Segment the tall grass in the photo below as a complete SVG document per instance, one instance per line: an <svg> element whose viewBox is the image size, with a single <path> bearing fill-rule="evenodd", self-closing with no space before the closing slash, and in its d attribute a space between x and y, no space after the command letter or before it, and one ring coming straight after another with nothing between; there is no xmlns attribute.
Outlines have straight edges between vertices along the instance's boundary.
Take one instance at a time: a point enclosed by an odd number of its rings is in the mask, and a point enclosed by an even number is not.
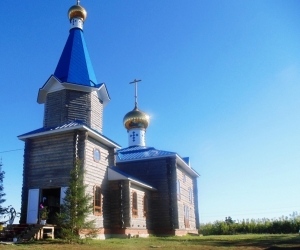
<svg viewBox="0 0 300 250"><path fill-rule="evenodd" d="M201 224L200 226L199 233L205 235L223 235L244 234L248 233L257 234L283 234L298 233L300 228L300 217L296 211L288 217L282 217L274 219L265 219L267 218L260 219L249 219L238 221L232 221L234 220L228 221L227 219L224 221L216 221L212 223Z"/></svg>

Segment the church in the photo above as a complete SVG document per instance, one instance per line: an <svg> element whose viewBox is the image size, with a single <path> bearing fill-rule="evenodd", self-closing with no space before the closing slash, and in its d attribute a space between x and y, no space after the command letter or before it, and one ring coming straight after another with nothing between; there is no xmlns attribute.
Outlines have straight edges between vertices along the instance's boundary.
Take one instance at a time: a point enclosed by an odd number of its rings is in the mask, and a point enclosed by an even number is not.
<svg viewBox="0 0 300 250"><path fill-rule="evenodd" d="M21 214L20 223L34 224L39 223L39 203L46 201L50 211L47 223L51 224L54 216L59 212L67 188L71 170L76 160L80 158L82 167L85 171L83 183L87 186L86 191L93 199L93 213L89 215L87 219L94 219L99 239L103 239L111 237L127 237L131 236L146 237L151 234L160 235L184 235L188 233L198 233L199 221L197 181L199 175L190 165L188 157L182 158L175 152L160 150L146 145L146 131L150 121L149 115L139 109L136 90L134 109L124 116L123 122L128 135L128 147L123 148L117 143L102 134L103 122L103 110L110 100L106 83L99 84L95 74L84 38L83 27L88 13L78 2L68 10L70 29L68 38L54 73L47 80L38 92L37 102L44 105L43 127L17 137L25 143L24 154L22 195L21 200ZM137 87L138 80L134 80L133 84Z"/></svg>

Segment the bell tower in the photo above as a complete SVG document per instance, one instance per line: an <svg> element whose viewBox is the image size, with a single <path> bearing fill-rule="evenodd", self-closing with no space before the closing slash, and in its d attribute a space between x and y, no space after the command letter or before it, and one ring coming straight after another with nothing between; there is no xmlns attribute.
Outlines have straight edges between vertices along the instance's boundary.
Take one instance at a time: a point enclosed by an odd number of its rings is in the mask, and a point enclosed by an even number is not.
<svg viewBox="0 0 300 250"><path fill-rule="evenodd" d="M45 128L55 127L73 121L79 121L102 133L103 123L103 109L110 100L110 98L104 83L98 83L86 45L83 33L83 26L87 16L87 11L80 5L78 0L77 4L71 7L68 12L68 17L70 21L70 29L69 36L66 43L54 73L39 91L37 101L41 104L45 104L44 115L44 120L43 124Z"/></svg>

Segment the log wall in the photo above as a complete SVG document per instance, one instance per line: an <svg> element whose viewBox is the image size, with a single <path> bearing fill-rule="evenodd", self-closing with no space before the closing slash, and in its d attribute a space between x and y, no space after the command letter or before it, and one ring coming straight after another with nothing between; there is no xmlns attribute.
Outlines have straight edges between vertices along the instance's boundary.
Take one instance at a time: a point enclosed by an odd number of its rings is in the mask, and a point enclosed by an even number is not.
<svg viewBox="0 0 300 250"><path fill-rule="evenodd" d="M176 179L176 175L175 158L162 158L160 159L151 160L145 161L138 161L125 163L117 163L117 167L121 170L154 187L157 188L157 191L151 193L149 200L149 215L151 219L151 224L147 223L148 229L172 229L176 228L178 223L177 216Z"/></svg>
<svg viewBox="0 0 300 250"><path fill-rule="evenodd" d="M48 94L44 108L44 127L52 127L59 126L72 121L79 120L83 122L92 128L102 133L103 107L102 103L94 92L92 93L64 89L59 91L53 92Z"/></svg>
<svg viewBox="0 0 300 250"><path fill-rule="evenodd" d="M84 166L86 171L84 181L87 186L86 191L88 193L93 197L93 192L96 185L101 187L102 199L102 215L90 215L89 218L91 220L95 220L97 229L98 228L106 227L109 228L111 224L110 219L110 207L109 184L107 174L107 167L113 165L114 165L114 148L109 148L91 137L87 137L85 145L85 153L84 160L85 158ZM94 149L99 149L101 157L98 163L94 158Z"/></svg>
<svg viewBox="0 0 300 250"><path fill-rule="evenodd" d="M121 228L126 228L130 227L130 213L131 209L130 200L130 184L128 180L121 180L117 181L110 181L109 185L110 195L110 205L111 227L114 233L115 230L116 231Z"/></svg>
<svg viewBox="0 0 300 250"><path fill-rule="evenodd" d="M176 199L178 200L178 215L179 229L196 229L196 217L196 205L195 198L197 198L197 194L195 194L195 181L196 179L187 174L182 168L177 165L176 174L177 172L177 178L180 182L180 199ZM186 226L184 222L184 206L187 206L189 210L189 226ZM192 198L192 200L190 200L189 195L189 189L191 189L193 193Z"/></svg>
<svg viewBox="0 0 300 250"><path fill-rule="evenodd" d="M130 226L133 228L140 228L142 229L151 228L151 223L150 225L151 220L149 217L151 213L148 206L148 214L145 218L144 213L144 204L143 200L146 193L149 201L150 195L149 191L141 187L137 186L134 184L130 183L130 209L129 214L131 219ZM132 207L133 203L132 200L133 196L133 192L137 192L137 205L138 215L133 217L132 212Z"/></svg>
<svg viewBox="0 0 300 250"><path fill-rule="evenodd" d="M73 167L75 156L76 138L75 131L63 134L56 134L40 137L29 139L26 140L24 157L23 180L22 194L21 211L22 214L21 219L21 223L26 221L28 197L28 190L38 188L64 187L68 185L70 171Z"/></svg>

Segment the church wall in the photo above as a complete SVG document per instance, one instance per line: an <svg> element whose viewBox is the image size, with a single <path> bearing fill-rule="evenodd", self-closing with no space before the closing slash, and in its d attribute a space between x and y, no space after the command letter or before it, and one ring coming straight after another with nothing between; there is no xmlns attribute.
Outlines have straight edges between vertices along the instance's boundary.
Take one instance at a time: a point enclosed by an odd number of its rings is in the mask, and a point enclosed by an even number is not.
<svg viewBox="0 0 300 250"><path fill-rule="evenodd" d="M94 91L91 95L91 127L96 130L102 133L103 123L102 125L103 117L103 105L101 101L95 92Z"/></svg>
<svg viewBox="0 0 300 250"><path fill-rule="evenodd" d="M86 141L85 154L84 161L85 161L84 165L86 171L84 181L87 186L86 190L94 199L94 189L96 185L101 187L102 199L102 215L90 215L88 219L96 219L96 228L106 227L110 227L110 208L109 185L107 175L107 167L110 165L114 165L114 148L109 148L91 137L87 137ZM94 149L99 149L101 156L100 161L96 161L94 158Z"/></svg>
<svg viewBox="0 0 300 250"><path fill-rule="evenodd" d="M196 229L196 221L195 200L195 190L194 183L195 179L188 175L182 168L177 165L177 169L176 170L177 174L177 178L180 182L180 197L178 200L178 211L179 229ZM184 215L184 206L187 206L189 210L189 226L185 226ZM189 195L189 189L193 190L192 191L192 200L190 200Z"/></svg>
<svg viewBox="0 0 300 250"><path fill-rule="evenodd" d="M103 106L101 102L95 93L89 93L80 91L68 90L64 89L56 92L48 93L45 104L44 109L44 127L52 127L59 126L72 121L79 120L90 126L94 129L102 133Z"/></svg>
<svg viewBox="0 0 300 250"><path fill-rule="evenodd" d="M150 212L148 208L148 216L145 217L144 214L144 202L143 200L146 193L147 197L151 196L150 195L148 191L143 188L142 188L131 183L130 188L130 206L131 204L130 213L131 221L130 226L133 228L139 228L146 229L147 227L151 228L151 225L148 224L151 222L151 219L146 217L149 217ZM138 214L137 216L133 216L132 211L132 207L133 201L132 203L133 196L133 192L136 192L137 196L137 206Z"/></svg>
<svg viewBox="0 0 300 250"><path fill-rule="evenodd" d="M151 224L147 225L149 229L162 230L169 229L173 229L177 228L178 221L177 218L177 208L176 185L176 179L175 158L165 158L144 161L140 161L117 163L117 167L121 170L156 188L158 190L151 193L151 197L149 199L149 215L151 218Z"/></svg>
<svg viewBox="0 0 300 250"><path fill-rule="evenodd" d="M112 232L117 231L122 228L126 228L130 227L130 213L131 209L130 200L130 192L129 181L127 180L119 180L115 181L110 181L109 186L110 208L111 223L110 226L113 230Z"/></svg>
<svg viewBox="0 0 300 250"><path fill-rule="evenodd" d="M28 196L28 190L36 188L40 189L42 188L63 187L67 186L69 178L70 172L73 166L75 154L75 143L74 132L68 132L70 133L58 134L54 134L47 136L29 139L26 140L25 147L24 158L23 181L22 195L21 214L21 222L25 222L26 220Z"/></svg>

